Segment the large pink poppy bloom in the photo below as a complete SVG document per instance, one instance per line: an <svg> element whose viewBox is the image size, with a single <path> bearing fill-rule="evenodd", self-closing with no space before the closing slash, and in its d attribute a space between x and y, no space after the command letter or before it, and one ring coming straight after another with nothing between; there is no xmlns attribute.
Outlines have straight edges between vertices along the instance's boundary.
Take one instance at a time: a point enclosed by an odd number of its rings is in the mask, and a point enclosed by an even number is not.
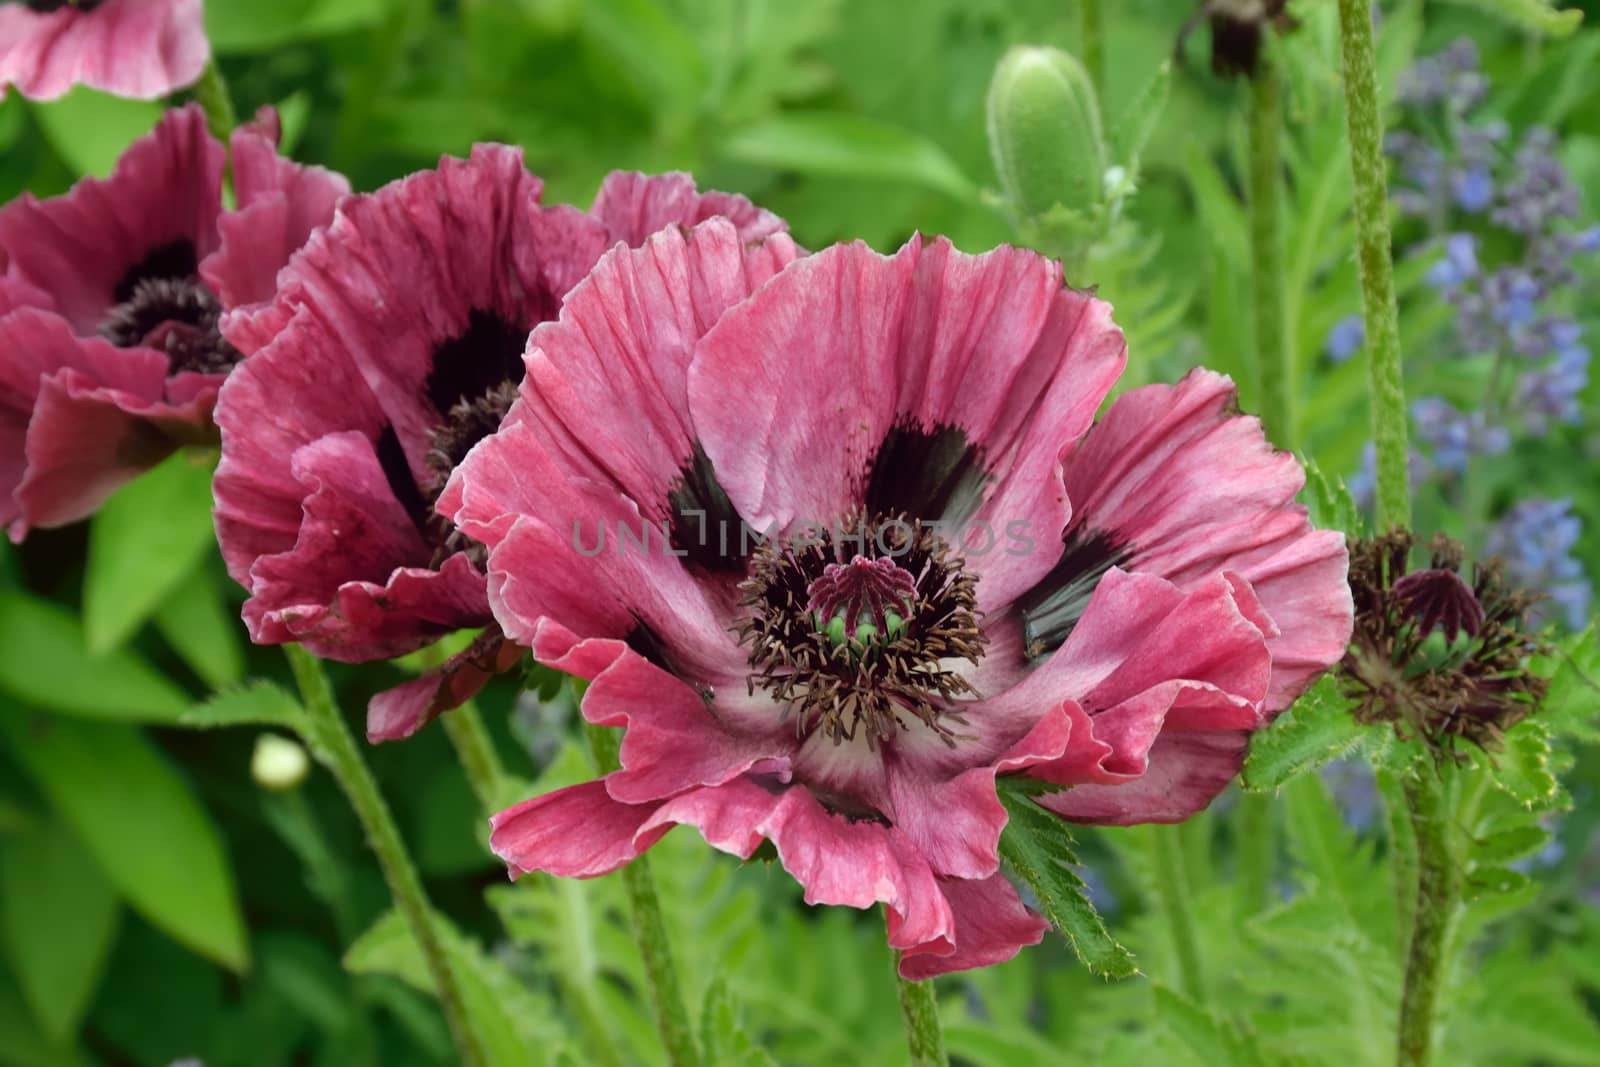
<svg viewBox="0 0 1600 1067"><path fill-rule="evenodd" d="M723 214L735 219L746 239L757 240L782 228L782 222L739 197L698 193L687 175L613 174L590 211L540 204L542 182L525 169L520 149L480 144L467 160L456 159L342 202L333 223L310 240L281 275L275 301L225 317L223 334L250 357L224 388L216 415L224 445L215 484L217 533L230 573L250 591L244 618L257 643L297 641L323 657L359 662L403 655L461 629L491 628L473 647L437 671L373 699L368 732L373 741L407 736L443 709L456 706L521 655L494 630L479 553L434 512L433 502L454 467L478 439L492 432L515 395L528 331L557 314L563 298L613 242L639 243L653 228Z"/></svg>
<svg viewBox="0 0 1600 1067"><path fill-rule="evenodd" d="M0 209L0 517L18 541L30 527L70 523L91 514L112 491L184 444L216 439L211 414L219 386L239 355L218 332L219 315L269 299L277 271L314 228L332 216L333 204L349 187L342 177L320 168L299 166L278 156L276 118L269 110L233 134L231 142L236 209L223 210L222 179L229 152L208 133L202 110L192 105L167 113L153 131L129 146L108 179L84 179L63 196L41 201L27 194Z"/></svg>
<svg viewBox="0 0 1600 1067"><path fill-rule="evenodd" d="M155 99L196 82L211 55L204 28L201 0L23 0L19 3L0 3L0 97L11 84L26 97L44 100L60 97L77 83L124 97Z"/></svg>
<svg viewBox="0 0 1600 1067"><path fill-rule="evenodd" d="M1059 265L1013 247L974 257L918 238L888 257L855 243L784 264L783 245L746 249L726 224L657 233L640 251L613 251L530 339L519 403L453 474L438 507L489 549L490 603L505 632L550 665L588 680L581 711L590 722L624 728L620 771L518 805L493 819L492 845L513 870L595 877L630 862L676 824L692 824L714 847L748 858L765 838L814 903L887 907L889 938L909 979L1002 961L1047 929L1000 871L997 775L1029 774L1069 788L1042 801L1069 819L1107 823L1179 820L1205 806L1237 770L1246 738L1342 653L1352 622L1342 535L1314 531L1293 499L1304 477L1292 458L1269 448L1255 419L1238 416L1228 380L1206 372L1127 394L1090 428L1126 357L1107 304L1063 286Z"/></svg>

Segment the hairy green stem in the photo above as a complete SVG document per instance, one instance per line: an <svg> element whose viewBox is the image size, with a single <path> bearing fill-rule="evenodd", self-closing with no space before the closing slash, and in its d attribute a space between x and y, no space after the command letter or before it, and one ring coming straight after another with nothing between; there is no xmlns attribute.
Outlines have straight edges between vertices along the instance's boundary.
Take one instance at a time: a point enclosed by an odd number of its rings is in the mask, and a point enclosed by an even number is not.
<svg viewBox="0 0 1600 1067"><path fill-rule="evenodd" d="M504 767L476 705L470 700L459 707L444 714L441 721L475 796L484 810L492 814L506 804L506 776Z"/></svg>
<svg viewBox="0 0 1600 1067"><path fill-rule="evenodd" d="M195 99L205 113L210 131L220 139L226 140L238 124L237 117L227 85L214 57L207 64L199 79L192 88Z"/></svg>
<svg viewBox="0 0 1600 1067"><path fill-rule="evenodd" d="M1257 380L1261 417L1269 438L1280 447L1293 450L1298 444L1293 368L1285 315L1285 258L1281 194L1284 170L1282 151L1282 81L1277 58L1269 49L1263 52L1252 80L1249 119L1249 225L1252 259L1252 294Z"/></svg>
<svg viewBox="0 0 1600 1067"><path fill-rule="evenodd" d="M399 911L416 941L433 982L460 1059L464 1067L485 1067L486 1061L480 1040L470 1024L460 984L433 921L433 910L389 808L341 714L321 662L297 645L285 648L307 713L307 741L334 774L347 796L365 832Z"/></svg>
<svg viewBox="0 0 1600 1067"><path fill-rule="evenodd" d="M1237 868L1239 919L1244 920L1264 910L1268 904L1272 873L1276 857L1276 843L1273 802L1271 798L1262 794L1245 793L1240 798L1234 817L1236 836L1235 856Z"/></svg>
<svg viewBox="0 0 1600 1067"><path fill-rule="evenodd" d="M680 982L673 961L662 911L647 857L639 856L619 871L628 898L635 937L643 961L659 1031L670 1063L675 1067L700 1064L700 1055L686 1009ZM586 723L585 732L589 747L598 769L604 774L619 769L618 741L614 730Z"/></svg>
<svg viewBox="0 0 1600 1067"><path fill-rule="evenodd" d="M1081 60L1103 105L1106 89L1105 80L1104 35L1100 0L1079 0Z"/></svg>
<svg viewBox="0 0 1600 1067"><path fill-rule="evenodd" d="M911 1067L947 1067L949 1061L945 1046L934 984L931 980L911 981L901 977L898 971L899 956L896 952L894 961L899 998L906 1029Z"/></svg>
<svg viewBox="0 0 1600 1067"><path fill-rule="evenodd" d="M1182 991L1196 1003L1203 1004L1205 1000L1205 981L1191 907L1191 893L1187 875L1182 825L1158 825L1150 828L1156 883L1157 905L1166 920L1178 966L1178 975Z"/></svg>
<svg viewBox="0 0 1600 1067"><path fill-rule="evenodd" d="M1382 147L1383 131L1379 106L1371 7L1369 0L1338 0L1348 131L1354 187L1355 218L1364 313L1372 427L1376 453L1376 499L1379 530L1409 525L1411 508L1408 466L1408 433L1391 244L1386 165Z"/></svg>
<svg viewBox="0 0 1600 1067"><path fill-rule="evenodd" d="M1397 1063L1402 1067L1424 1067L1431 1062L1439 994L1446 970L1452 932L1461 895L1461 872L1451 840L1452 823L1437 772L1430 766L1418 766L1404 779L1404 792L1416 843L1417 887L1398 1030Z"/></svg>

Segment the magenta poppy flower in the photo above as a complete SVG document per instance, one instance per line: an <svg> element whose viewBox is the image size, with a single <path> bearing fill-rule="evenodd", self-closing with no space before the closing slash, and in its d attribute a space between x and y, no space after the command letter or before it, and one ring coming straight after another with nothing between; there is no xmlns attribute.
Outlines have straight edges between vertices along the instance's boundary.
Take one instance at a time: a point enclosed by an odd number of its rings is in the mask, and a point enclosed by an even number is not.
<svg viewBox="0 0 1600 1067"><path fill-rule="evenodd" d="M1342 535L1314 531L1293 499L1304 477L1291 457L1268 447L1255 419L1238 417L1227 380L1199 371L1177 386L1134 390L1090 426L1125 361L1125 345L1105 303L1063 286L1059 265L1013 247L974 257L916 238L891 257L849 244L799 259L771 277L773 242L746 250L724 221L663 232L636 251L612 251L568 298L561 319L533 331L518 405L452 476L438 507L489 549L489 600L504 631L550 665L590 681L581 708L589 722L624 728L619 772L524 802L493 819L492 845L513 870L593 877L627 864L676 824L693 825L714 847L748 858L765 839L815 903L888 907L889 938L909 979L994 963L1039 940L1046 928L1000 872L997 775L1029 774L1068 787L1044 802L1070 819L1115 823L1178 820L1205 806L1237 770L1246 738L1342 653L1352 622Z"/></svg>
<svg viewBox="0 0 1600 1067"><path fill-rule="evenodd" d="M343 202L332 224L309 241L281 275L275 301L225 318L222 332L250 358L224 389L217 414L224 445L215 485L218 538L230 571L250 592L243 616L257 643L297 641L323 657L360 662L405 654L460 629L490 628L473 647L438 671L375 698L369 709L368 735L375 740L405 737L443 709L456 706L521 654L501 642L490 610L480 551L437 515L432 504L458 462L479 439L493 431L516 394L528 331L558 314L563 298L613 242L641 240L650 228L725 210L752 241L777 232L783 223L740 198L697 193L687 176L612 175L590 212L539 203L543 183L525 169L520 149L480 144L471 154Z"/></svg>
<svg viewBox="0 0 1600 1067"><path fill-rule="evenodd" d="M108 179L84 179L63 196L40 201L27 194L0 209L0 499L0 519L19 541L30 527L61 525L90 515L113 490L184 444L216 439L211 415L219 385L240 355L220 334L219 317L269 299L277 271L314 227L331 217L333 202L349 188L342 177L319 168L299 166L276 155L276 118L269 111L232 135L236 210L222 209L222 179L228 151L207 133L203 112L194 105L168 112L153 131L129 147Z"/></svg>
<svg viewBox="0 0 1600 1067"><path fill-rule="evenodd" d="M198 80L211 54L204 27L201 0L23 0L19 3L0 3L0 98L12 84L26 97L44 100L58 98L77 83L120 96L147 99L162 97Z"/></svg>

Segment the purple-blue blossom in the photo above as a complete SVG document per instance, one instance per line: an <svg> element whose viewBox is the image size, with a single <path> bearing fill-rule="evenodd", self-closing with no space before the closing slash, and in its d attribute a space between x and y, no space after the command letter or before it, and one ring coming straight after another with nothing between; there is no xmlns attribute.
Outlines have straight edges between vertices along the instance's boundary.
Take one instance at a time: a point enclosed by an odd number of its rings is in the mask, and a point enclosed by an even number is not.
<svg viewBox="0 0 1600 1067"><path fill-rule="evenodd" d="M1581 562L1572 555L1583 530L1582 518L1573 513L1571 500L1533 498L1517 504L1491 528L1486 546L1489 554L1499 556L1505 563L1508 575L1516 584L1545 595L1549 600L1536 605L1533 613L1540 619L1561 619L1570 629L1581 629L1587 622L1593 588Z"/></svg>
<svg viewBox="0 0 1600 1067"><path fill-rule="evenodd" d="M1325 343L1325 354L1330 361L1336 363L1345 363L1360 349L1364 342L1364 322L1361 314L1352 314L1341 318L1330 330Z"/></svg>
<svg viewBox="0 0 1600 1067"><path fill-rule="evenodd" d="M1431 458L1438 468L1456 475L1465 474L1470 461L1474 456L1502 454L1510 448L1510 436L1506 427L1490 424L1483 412L1462 412L1443 398L1428 395L1413 402L1411 410L1417 438L1431 446Z"/></svg>

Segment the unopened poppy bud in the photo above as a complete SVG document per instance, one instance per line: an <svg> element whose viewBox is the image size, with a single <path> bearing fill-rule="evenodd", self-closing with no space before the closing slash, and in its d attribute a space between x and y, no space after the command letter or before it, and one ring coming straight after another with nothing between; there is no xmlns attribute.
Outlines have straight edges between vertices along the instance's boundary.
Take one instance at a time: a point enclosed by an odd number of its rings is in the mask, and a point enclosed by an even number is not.
<svg viewBox="0 0 1600 1067"><path fill-rule="evenodd" d="M990 150L1001 185L1016 210L1025 218L1039 218L1058 205L1073 211L1089 212L1101 203L1107 163L1096 92L1084 67L1072 55L1055 48L1018 46L1005 55L998 66L988 95L987 116Z"/></svg>
<svg viewBox="0 0 1600 1067"><path fill-rule="evenodd" d="M274 791L286 791L296 788L305 778L309 768L309 760L305 749L295 741L273 733L263 733L257 740L251 759L251 774L259 786Z"/></svg>

